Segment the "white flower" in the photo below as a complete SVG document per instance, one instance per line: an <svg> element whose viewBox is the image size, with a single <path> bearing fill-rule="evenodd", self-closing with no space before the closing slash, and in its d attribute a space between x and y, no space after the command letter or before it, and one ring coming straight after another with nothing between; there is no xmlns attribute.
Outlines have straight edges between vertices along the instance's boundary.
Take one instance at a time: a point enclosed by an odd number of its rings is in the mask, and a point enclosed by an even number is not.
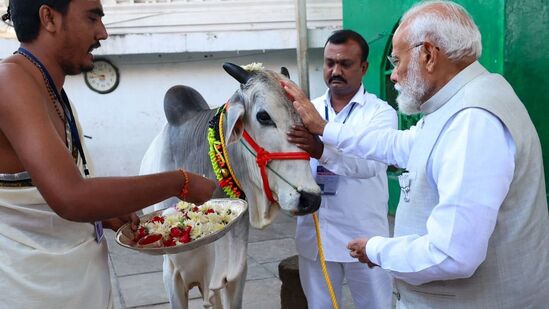
<svg viewBox="0 0 549 309"><path fill-rule="evenodd" d="M190 235L193 240L197 239L203 236L202 224L193 224Z"/></svg>
<svg viewBox="0 0 549 309"><path fill-rule="evenodd" d="M196 222L203 223L207 222L208 219L205 216L201 211L197 211L199 212L188 212L187 215L191 221Z"/></svg>
<svg viewBox="0 0 549 309"><path fill-rule="evenodd" d="M165 224L166 224L171 227L175 227L179 226L179 223L182 223L185 219L183 213L179 212L176 213L165 217Z"/></svg>
<svg viewBox="0 0 549 309"><path fill-rule="evenodd" d="M170 226L165 223L167 222L162 223L158 222L149 222L145 224L145 226L149 232L149 234L161 234L163 237L169 235L170 231Z"/></svg>
<svg viewBox="0 0 549 309"><path fill-rule="evenodd" d="M223 222L227 223L231 222L234 218L235 217L234 213L232 214L227 214L226 212L219 215L219 222Z"/></svg>
<svg viewBox="0 0 549 309"><path fill-rule="evenodd" d="M225 228L225 224L219 223L214 223L210 224L212 225L212 232L216 232L224 229Z"/></svg>
<svg viewBox="0 0 549 309"><path fill-rule="evenodd" d="M183 210L190 209L195 206L193 203L191 203L184 201L180 201L176 206L176 208L183 211Z"/></svg>
<svg viewBox="0 0 549 309"><path fill-rule="evenodd" d="M242 66L243 69L249 72L258 71L263 71L264 69L264 68L262 63L258 63L255 62Z"/></svg>
<svg viewBox="0 0 549 309"><path fill-rule="evenodd" d="M206 220L209 222L221 222L220 215L219 215L216 213L211 213L206 215Z"/></svg>

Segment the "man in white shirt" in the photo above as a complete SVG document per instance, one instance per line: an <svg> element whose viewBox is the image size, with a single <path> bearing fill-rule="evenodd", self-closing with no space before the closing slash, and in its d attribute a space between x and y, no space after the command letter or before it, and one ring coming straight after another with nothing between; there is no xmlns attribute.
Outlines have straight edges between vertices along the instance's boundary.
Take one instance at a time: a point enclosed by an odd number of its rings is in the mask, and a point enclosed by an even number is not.
<svg viewBox="0 0 549 309"><path fill-rule="evenodd" d="M393 38L393 50L390 59L395 67L391 76L399 92L398 101L400 110L406 113L422 112L424 116L417 126L405 131L376 128L372 126L357 127L324 120L295 85L286 85L286 91L295 98L295 105L309 131L314 134L322 134L324 144L334 146L340 151L404 167L409 171L399 179L402 191L395 222L395 236L391 238L382 236L359 238L349 243L350 254L371 267L377 265L391 273L395 277L398 305L407 308L544 308L549 301L549 225L541 148L538 136L523 104L502 76L488 73L477 61L481 52L480 31L463 7L448 1L431 1L418 4L405 14Z"/></svg>
<svg viewBox="0 0 549 309"><path fill-rule="evenodd" d="M356 308L387 308L391 307L392 281L388 273L379 268L370 269L349 256L345 248L349 241L360 236L389 235L387 216L388 191L387 184L386 165L379 162L341 155L333 146L324 146L320 140L301 127L289 133L289 139L312 155L311 166L318 182L323 190L322 203L318 214L322 244L328 272L338 300L341 299L342 284L345 279L351 292ZM361 81L368 68L367 56L370 48L360 34L350 30L340 30L335 32L328 38L324 50L324 80L329 88L323 96L313 100L314 107L327 120L359 126L367 124L383 128L397 128L396 112L386 103L364 89ZM296 245L299 256L299 270L301 282L310 309L323 309L332 307L331 298L324 279L319 259L314 223L311 215L297 218Z"/></svg>

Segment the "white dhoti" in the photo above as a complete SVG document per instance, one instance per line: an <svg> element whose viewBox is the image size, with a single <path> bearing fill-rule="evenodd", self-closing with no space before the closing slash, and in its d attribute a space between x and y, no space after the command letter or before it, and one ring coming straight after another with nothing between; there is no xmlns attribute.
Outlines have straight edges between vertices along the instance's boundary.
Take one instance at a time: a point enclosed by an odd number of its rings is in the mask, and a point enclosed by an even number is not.
<svg viewBox="0 0 549 309"><path fill-rule="evenodd" d="M107 246L105 240L98 244L95 240L94 228L92 224L67 221L51 210L35 187L13 188L0 188L0 292L0 308L23 308L27 309L38 308L91 308L95 309L112 308L111 289L107 255Z"/></svg>

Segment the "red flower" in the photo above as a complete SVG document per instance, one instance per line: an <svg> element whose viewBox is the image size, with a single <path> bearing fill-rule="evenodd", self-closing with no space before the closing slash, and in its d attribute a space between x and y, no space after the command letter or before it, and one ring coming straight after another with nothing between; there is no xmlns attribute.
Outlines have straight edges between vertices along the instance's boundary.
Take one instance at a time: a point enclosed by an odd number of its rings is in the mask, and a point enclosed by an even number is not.
<svg viewBox="0 0 549 309"><path fill-rule="evenodd" d="M190 235L187 233L183 234L183 235L179 237L179 242L183 243L187 243L190 242Z"/></svg>
<svg viewBox="0 0 549 309"><path fill-rule="evenodd" d="M173 227L175 228L171 228L170 232L170 236L173 237L178 237L182 235L183 235L183 231L179 228L177 227Z"/></svg>
<svg viewBox="0 0 549 309"><path fill-rule="evenodd" d="M134 235L134 237L133 241L136 242L137 242L142 238L148 234L148 232L144 227L140 227Z"/></svg>
<svg viewBox="0 0 549 309"><path fill-rule="evenodd" d="M171 237L167 239L168 240L163 241L163 245L167 247L171 247L176 245L176 243L175 238Z"/></svg>
<svg viewBox="0 0 549 309"><path fill-rule="evenodd" d="M151 234L153 235L148 235L139 240L138 243L140 245L145 245L153 243L161 239L163 235L159 234Z"/></svg>
<svg viewBox="0 0 549 309"><path fill-rule="evenodd" d="M158 222L162 224L164 223L164 218L159 216L156 216L152 218L151 221L152 222Z"/></svg>

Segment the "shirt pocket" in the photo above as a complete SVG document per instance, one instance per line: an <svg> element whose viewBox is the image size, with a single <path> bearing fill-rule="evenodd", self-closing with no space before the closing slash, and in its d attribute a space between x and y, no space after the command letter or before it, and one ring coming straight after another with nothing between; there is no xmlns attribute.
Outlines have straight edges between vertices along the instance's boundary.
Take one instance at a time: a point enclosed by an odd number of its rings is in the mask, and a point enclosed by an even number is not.
<svg viewBox="0 0 549 309"><path fill-rule="evenodd" d="M428 291L416 288L414 288L410 289L410 290L423 296L424 297L435 299L445 299L450 300L455 299L457 295L456 294L449 291L442 291L438 290L432 291Z"/></svg>

